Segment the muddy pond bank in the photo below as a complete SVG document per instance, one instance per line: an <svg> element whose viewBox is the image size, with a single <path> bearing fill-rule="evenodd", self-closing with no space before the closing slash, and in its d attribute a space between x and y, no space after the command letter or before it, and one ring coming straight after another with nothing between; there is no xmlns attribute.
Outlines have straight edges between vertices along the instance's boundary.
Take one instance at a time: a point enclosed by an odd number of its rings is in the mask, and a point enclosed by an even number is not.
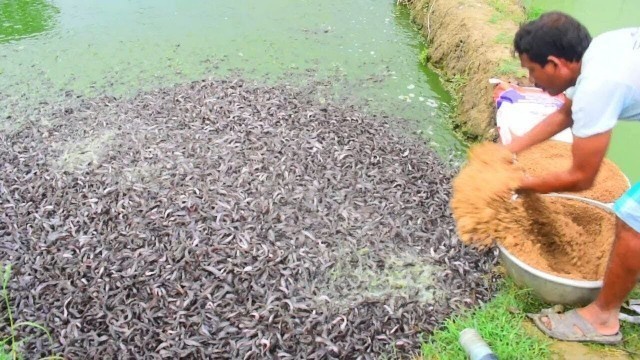
<svg viewBox="0 0 640 360"><path fill-rule="evenodd" d="M441 71L458 100L457 108L453 119L458 130L471 139L494 139L495 111L492 99L493 86L487 81L492 78L498 78L525 83L524 74L519 68L519 62L513 57L511 40L517 29L517 25L525 16L523 8L515 0L485 1L461 0L452 1L422 0L408 0L407 4L411 11L413 20L420 28L428 43L428 58L430 63Z"/></svg>

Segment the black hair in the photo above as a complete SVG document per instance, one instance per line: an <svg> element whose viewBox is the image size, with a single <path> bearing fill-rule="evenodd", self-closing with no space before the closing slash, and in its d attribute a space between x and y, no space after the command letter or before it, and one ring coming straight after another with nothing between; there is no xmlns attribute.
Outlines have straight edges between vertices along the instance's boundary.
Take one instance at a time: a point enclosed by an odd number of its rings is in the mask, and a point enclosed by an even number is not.
<svg viewBox="0 0 640 360"><path fill-rule="evenodd" d="M591 36L585 26L569 15L561 12L548 12L543 14L537 19L521 25L514 38L514 49L520 55L526 54L530 60L544 66L548 61L548 56L555 56L573 62L581 60L591 41Z"/></svg>

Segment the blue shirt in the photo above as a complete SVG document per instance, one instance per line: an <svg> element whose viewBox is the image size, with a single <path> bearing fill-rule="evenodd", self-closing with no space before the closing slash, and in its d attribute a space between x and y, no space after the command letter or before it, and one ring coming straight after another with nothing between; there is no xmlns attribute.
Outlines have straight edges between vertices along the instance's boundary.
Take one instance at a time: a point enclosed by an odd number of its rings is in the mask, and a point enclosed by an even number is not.
<svg viewBox="0 0 640 360"><path fill-rule="evenodd" d="M573 134L578 137L587 137L611 130L619 119L634 120L640 120L640 28L627 28L604 33L594 38L583 56L581 67L581 72L574 87L567 89L566 94L568 98L572 99Z"/></svg>

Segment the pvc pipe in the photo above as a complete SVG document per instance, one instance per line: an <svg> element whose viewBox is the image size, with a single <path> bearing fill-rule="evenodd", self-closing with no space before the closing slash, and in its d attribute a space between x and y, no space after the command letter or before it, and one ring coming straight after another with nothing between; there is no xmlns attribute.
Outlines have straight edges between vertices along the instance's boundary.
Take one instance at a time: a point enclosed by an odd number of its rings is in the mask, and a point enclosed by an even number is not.
<svg viewBox="0 0 640 360"><path fill-rule="evenodd" d="M465 351L469 357L469 360L495 360L499 359L496 356L475 329L468 328L461 331L459 341Z"/></svg>

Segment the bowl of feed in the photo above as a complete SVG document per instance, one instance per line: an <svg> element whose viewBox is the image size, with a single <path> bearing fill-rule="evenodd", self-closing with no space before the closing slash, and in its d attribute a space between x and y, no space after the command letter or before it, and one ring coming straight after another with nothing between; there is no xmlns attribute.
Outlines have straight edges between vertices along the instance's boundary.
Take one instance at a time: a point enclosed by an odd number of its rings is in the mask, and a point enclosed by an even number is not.
<svg viewBox="0 0 640 360"><path fill-rule="evenodd" d="M498 244L500 252L499 258L507 273L517 284L532 289L533 293L546 302L554 304L583 305L592 301L598 294L602 286L602 280L614 238L615 217L610 205L589 199L570 195L554 194L537 198L536 204L523 205L530 216L525 219L518 233Z"/></svg>

